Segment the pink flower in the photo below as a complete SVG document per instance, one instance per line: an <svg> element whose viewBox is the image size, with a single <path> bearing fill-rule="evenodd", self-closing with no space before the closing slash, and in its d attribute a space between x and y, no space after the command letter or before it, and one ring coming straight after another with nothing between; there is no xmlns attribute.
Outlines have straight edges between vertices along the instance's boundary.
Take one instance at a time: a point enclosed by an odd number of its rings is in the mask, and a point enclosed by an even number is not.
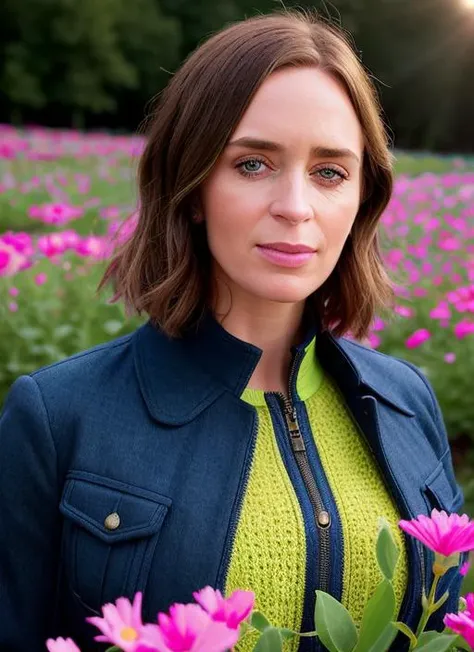
<svg viewBox="0 0 474 652"><path fill-rule="evenodd" d="M39 251L49 258L59 255L64 253L68 247L68 245L65 239L61 233L54 233L50 234L44 235L38 238L37 246Z"/></svg>
<svg viewBox="0 0 474 652"><path fill-rule="evenodd" d="M377 317L376 316L371 326L371 330L375 332L378 331L383 331L385 327L385 323L381 318Z"/></svg>
<svg viewBox="0 0 474 652"><path fill-rule="evenodd" d="M446 614L443 620L445 626L462 636L471 647L474 648L474 594L472 593L465 596L466 603L466 607L465 611L454 614Z"/></svg>
<svg viewBox="0 0 474 652"><path fill-rule="evenodd" d="M370 333L368 336L367 341L367 345L374 349L378 348L379 347L381 343L381 337L374 333Z"/></svg>
<svg viewBox="0 0 474 652"><path fill-rule="evenodd" d="M159 652L224 652L235 645L239 637L239 633L237 629L230 628L226 623L215 620L201 606L194 604L180 604L176 603L170 609L170 616L160 613L158 617L159 625L158 631L151 629L152 625L146 628L140 643L154 647Z"/></svg>
<svg viewBox="0 0 474 652"><path fill-rule="evenodd" d="M417 297L424 297L428 295L428 290L425 288L421 287L417 287L413 289L413 295Z"/></svg>
<svg viewBox="0 0 474 652"><path fill-rule="evenodd" d="M444 361L449 364L451 364L455 362L456 358L456 354L452 352L451 352L444 354Z"/></svg>
<svg viewBox="0 0 474 652"><path fill-rule="evenodd" d="M198 592L192 593L195 600L211 615L213 619L220 622L225 622L231 628L235 629L239 627L242 621L246 620L254 608L255 596L253 592L240 590L234 591L226 600L219 591L208 586Z"/></svg>
<svg viewBox="0 0 474 652"><path fill-rule="evenodd" d="M26 256L30 256L34 253L33 245L33 241L31 235L26 233L20 232L14 232L10 231L5 233L1 236L1 240L6 244L11 246L18 252Z"/></svg>
<svg viewBox="0 0 474 652"><path fill-rule="evenodd" d="M60 637L56 639L48 639L46 643L47 648L49 652L80 652L79 648L76 645L71 638L65 639Z"/></svg>
<svg viewBox="0 0 474 652"><path fill-rule="evenodd" d="M12 246L3 242L0 238L0 276L12 276L23 268L25 261L25 257Z"/></svg>
<svg viewBox="0 0 474 652"><path fill-rule="evenodd" d="M429 316L433 319L449 319L451 316L451 312L447 303L448 302L441 302L437 307L430 311Z"/></svg>
<svg viewBox="0 0 474 652"><path fill-rule="evenodd" d="M99 236L88 236L76 244L75 250L78 255L85 257L91 257L98 260L104 259L108 253L106 240Z"/></svg>
<svg viewBox="0 0 474 652"><path fill-rule="evenodd" d="M467 336L474 333L474 322L468 321L469 320L464 320L455 325L454 330L455 335L458 339L462 339Z"/></svg>
<svg viewBox="0 0 474 652"><path fill-rule="evenodd" d="M460 287L455 290L448 293L447 296L448 300L455 305L457 310L460 312L469 312L474 313L474 283L472 285L464 287ZM452 279L453 282L457 282L453 274Z"/></svg>
<svg viewBox="0 0 474 652"><path fill-rule="evenodd" d="M431 333L426 329L418 329L406 340L405 344L407 348L412 349L418 347L426 341L431 338Z"/></svg>
<svg viewBox="0 0 474 652"><path fill-rule="evenodd" d="M442 556L449 557L457 553L474 550L474 524L467 515L452 514L448 516L446 512L433 509L430 517L421 514L415 519L408 521L402 519L399 523L400 528L420 541L430 549Z"/></svg>
<svg viewBox="0 0 474 652"><path fill-rule="evenodd" d="M125 652L135 652L136 647L143 625L141 616L142 592L137 592L132 603L126 598L122 597L117 599L115 604L108 603L102 607L103 617L88 617L86 620L98 628L102 633L102 635L96 636L95 640L102 642L111 643L117 646Z"/></svg>
<svg viewBox="0 0 474 652"><path fill-rule="evenodd" d="M69 205L65 203L50 204L36 205L32 205L29 209L29 216L35 219L38 219L47 224L62 225L67 223L82 216L84 211L82 208Z"/></svg>
<svg viewBox="0 0 474 652"><path fill-rule="evenodd" d="M47 281L47 274L43 272L36 275L34 279L36 285L40 286L46 283Z"/></svg>
<svg viewBox="0 0 474 652"><path fill-rule="evenodd" d="M394 309L396 313L403 317L408 318L413 317L414 315L414 310L411 308L406 306L400 305L396 305Z"/></svg>

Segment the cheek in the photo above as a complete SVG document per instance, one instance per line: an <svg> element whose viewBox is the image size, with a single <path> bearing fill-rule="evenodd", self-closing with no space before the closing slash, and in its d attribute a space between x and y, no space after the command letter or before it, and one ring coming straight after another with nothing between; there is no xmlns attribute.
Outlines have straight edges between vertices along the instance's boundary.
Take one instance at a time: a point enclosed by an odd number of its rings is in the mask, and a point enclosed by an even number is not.
<svg viewBox="0 0 474 652"><path fill-rule="evenodd" d="M348 200L337 204L333 204L321 217L320 225L325 237L326 243L328 248L341 248L350 232L356 218L359 207L358 197L355 196Z"/></svg>
<svg viewBox="0 0 474 652"><path fill-rule="evenodd" d="M224 176L215 176L204 189L201 196L204 216L206 220L209 239L213 241L218 236L221 241L224 237L231 247L235 238L248 236L253 227L256 223L261 212L262 200L262 194L253 189L251 183L242 192L242 185Z"/></svg>

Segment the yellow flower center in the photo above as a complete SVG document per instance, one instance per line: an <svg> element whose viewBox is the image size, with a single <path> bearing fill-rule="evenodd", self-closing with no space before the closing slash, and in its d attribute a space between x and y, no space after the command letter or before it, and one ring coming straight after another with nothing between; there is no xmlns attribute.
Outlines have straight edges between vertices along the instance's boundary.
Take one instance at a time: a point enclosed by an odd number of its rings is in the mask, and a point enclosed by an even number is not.
<svg viewBox="0 0 474 652"><path fill-rule="evenodd" d="M138 634L136 630L131 627L127 627L121 630L121 638L125 641L133 641L137 639L138 638Z"/></svg>

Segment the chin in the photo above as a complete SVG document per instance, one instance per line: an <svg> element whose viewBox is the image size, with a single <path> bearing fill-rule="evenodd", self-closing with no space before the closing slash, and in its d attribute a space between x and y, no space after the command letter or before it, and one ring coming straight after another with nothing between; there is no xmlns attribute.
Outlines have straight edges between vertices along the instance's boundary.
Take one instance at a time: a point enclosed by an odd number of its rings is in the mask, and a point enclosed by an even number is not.
<svg viewBox="0 0 474 652"><path fill-rule="evenodd" d="M310 287L307 283L297 282L285 282L281 278L272 283L262 284L259 288L254 287L253 291L255 295L264 300L282 303L299 303L305 301L317 288L312 283Z"/></svg>

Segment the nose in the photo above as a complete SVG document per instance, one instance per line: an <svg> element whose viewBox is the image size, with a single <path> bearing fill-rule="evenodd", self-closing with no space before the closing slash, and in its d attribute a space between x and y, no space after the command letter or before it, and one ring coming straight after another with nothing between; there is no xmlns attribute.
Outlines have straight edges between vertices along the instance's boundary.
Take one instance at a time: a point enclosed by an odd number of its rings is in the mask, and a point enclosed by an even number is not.
<svg viewBox="0 0 474 652"><path fill-rule="evenodd" d="M314 214L313 208L309 200L309 190L307 186L307 181L303 175L298 174L289 179L280 179L277 183L277 193L270 206L270 213L273 217L284 219L295 224L301 222L311 219Z"/></svg>

